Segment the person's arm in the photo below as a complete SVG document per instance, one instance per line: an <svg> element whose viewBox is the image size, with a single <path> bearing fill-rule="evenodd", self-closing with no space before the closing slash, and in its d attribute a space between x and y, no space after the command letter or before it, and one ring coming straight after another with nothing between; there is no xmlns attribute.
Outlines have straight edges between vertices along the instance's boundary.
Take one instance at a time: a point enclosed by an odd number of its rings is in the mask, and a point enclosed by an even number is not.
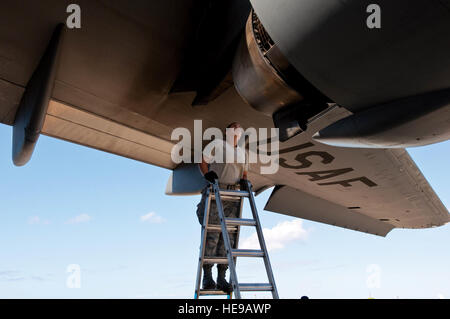
<svg viewBox="0 0 450 319"><path fill-rule="evenodd" d="M247 174L249 166L248 163L248 154L249 153L245 152L245 161L244 168L243 172L242 177L239 182L240 186L240 190L247 190L247 180L248 182Z"/></svg>
<svg viewBox="0 0 450 319"><path fill-rule="evenodd" d="M200 168L201 171L204 176L207 172L208 174L208 165L202 156L202 162L199 164Z"/></svg>
<svg viewBox="0 0 450 319"><path fill-rule="evenodd" d="M205 179L211 183L214 183L217 178L218 180L218 178L217 174L213 171L209 171L208 164L204 159L202 156L202 161L199 165L201 171Z"/></svg>
<svg viewBox="0 0 450 319"><path fill-rule="evenodd" d="M242 177L239 182L240 188L241 191L245 191L248 190L247 185L248 180L247 177L247 171L244 171Z"/></svg>
<svg viewBox="0 0 450 319"><path fill-rule="evenodd" d="M249 161L248 163L249 155L248 153L245 149L245 161L243 174L242 179L247 180L247 174L249 167Z"/></svg>

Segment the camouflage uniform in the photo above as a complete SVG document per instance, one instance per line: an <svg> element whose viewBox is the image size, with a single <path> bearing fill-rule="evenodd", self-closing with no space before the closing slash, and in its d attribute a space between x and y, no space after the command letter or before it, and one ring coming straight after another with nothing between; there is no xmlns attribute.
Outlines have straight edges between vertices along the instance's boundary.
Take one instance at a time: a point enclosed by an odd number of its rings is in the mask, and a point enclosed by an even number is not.
<svg viewBox="0 0 450 319"><path fill-rule="evenodd" d="M226 256L226 251L223 239L222 232L216 231L208 231L206 236L205 251L205 256L214 257L222 257ZM226 218L239 218L240 202L238 201L226 201L222 200L224 214ZM202 196L201 200L197 206L197 214L200 224L203 225L203 221L206 202L207 202L206 189L202 192ZM215 200L211 199L209 218L209 224L215 224L220 225L220 221L217 209ZM235 248L235 241L237 236L237 232L229 232L231 247Z"/></svg>

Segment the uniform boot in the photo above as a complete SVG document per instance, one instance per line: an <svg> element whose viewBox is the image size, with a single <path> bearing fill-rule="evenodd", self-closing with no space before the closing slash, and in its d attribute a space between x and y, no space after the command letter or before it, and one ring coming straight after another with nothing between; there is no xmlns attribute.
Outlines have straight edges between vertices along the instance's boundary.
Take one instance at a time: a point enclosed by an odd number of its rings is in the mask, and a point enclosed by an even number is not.
<svg viewBox="0 0 450 319"><path fill-rule="evenodd" d="M229 293L233 291L232 285L226 281L225 277L226 275L226 271L228 267L228 266L223 264L219 264L217 267L218 271L217 282L217 289L221 290L225 292Z"/></svg>
<svg viewBox="0 0 450 319"><path fill-rule="evenodd" d="M214 265L209 264L205 264L207 265L203 265L203 277L202 288L205 289L214 289L216 288L216 284L213 279L212 276L212 266Z"/></svg>

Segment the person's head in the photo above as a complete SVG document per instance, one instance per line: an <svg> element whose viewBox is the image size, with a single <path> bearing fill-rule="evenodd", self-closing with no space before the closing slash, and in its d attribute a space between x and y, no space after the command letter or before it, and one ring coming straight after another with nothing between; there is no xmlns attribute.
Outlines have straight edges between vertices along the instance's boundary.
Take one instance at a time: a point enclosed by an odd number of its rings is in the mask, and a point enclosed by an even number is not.
<svg viewBox="0 0 450 319"><path fill-rule="evenodd" d="M232 122L227 126L225 131L226 137L226 141L235 146L237 146L238 142L241 137L243 130L241 126L238 122Z"/></svg>

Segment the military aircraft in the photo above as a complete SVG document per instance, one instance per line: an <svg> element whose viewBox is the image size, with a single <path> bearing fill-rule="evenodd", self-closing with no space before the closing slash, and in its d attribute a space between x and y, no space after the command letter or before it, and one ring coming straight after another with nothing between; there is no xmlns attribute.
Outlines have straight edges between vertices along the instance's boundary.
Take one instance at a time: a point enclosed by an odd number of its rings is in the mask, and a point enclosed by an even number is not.
<svg viewBox="0 0 450 319"><path fill-rule="evenodd" d="M256 193L274 187L265 208L270 211L386 237L393 228L427 228L443 225L450 220L448 212L404 148L446 141L450 135L450 2L446 0L377 0L374 7L373 0L154 0L76 0L45 0L39 1L1 0L0 8L0 122L13 127L12 155L14 163L20 166L29 161L41 134L166 168L173 171L165 193L178 194L196 193L201 185L197 164L175 164L170 155L176 141L171 139L172 131L179 126L193 131L194 120L202 120L203 127L224 127L232 121L239 121L243 127L279 128L279 169L276 174L260 174L259 163L250 165L249 177Z"/></svg>

